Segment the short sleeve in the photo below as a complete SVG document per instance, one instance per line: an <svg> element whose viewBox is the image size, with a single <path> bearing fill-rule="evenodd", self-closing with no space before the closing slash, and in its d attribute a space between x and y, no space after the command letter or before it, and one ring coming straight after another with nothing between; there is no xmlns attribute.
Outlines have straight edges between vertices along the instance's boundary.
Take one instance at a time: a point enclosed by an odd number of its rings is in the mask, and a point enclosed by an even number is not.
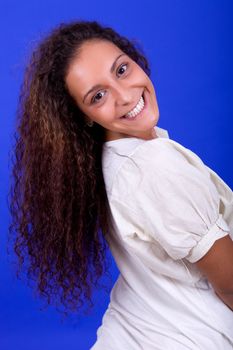
<svg viewBox="0 0 233 350"><path fill-rule="evenodd" d="M229 234L230 229L219 210L220 201L219 194L204 164L197 155L170 141L158 140L154 142L146 142L133 156L133 162L127 162L117 178L115 189L121 189L121 200L128 208L132 208L132 212L137 214L137 219L141 224L137 226L143 227L143 233L145 240L159 243L171 258L176 260L185 258L190 262L196 262L206 254L216 240ZM130 213L128 219L130 220Z"/></svg>

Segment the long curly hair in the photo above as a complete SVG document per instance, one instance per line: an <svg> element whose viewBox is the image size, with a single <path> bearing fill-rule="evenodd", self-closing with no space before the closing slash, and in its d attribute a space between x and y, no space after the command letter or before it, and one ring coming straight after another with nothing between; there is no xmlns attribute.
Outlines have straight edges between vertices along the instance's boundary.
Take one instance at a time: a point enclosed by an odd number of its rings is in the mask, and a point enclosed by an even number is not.
<svg viewBox="0 0 233 350"><path fill-rule="evenodd" d="M33 49L25 68L23 81L21 85L16 116L16 130L14 130L14 143L11 156L12 168L9 196L9 205L11 217L8 242L12 247L17 260L17 278L24 267L27 274L27 280L35 280L37 293L50 304L52 299L58 301L57 305L64 305L63 313L78 311L87 300L92 308L93 287L97 287L101 276L109 271L106 257L107 239L111 226L108 203L101 165L102 148L104 140L104 129L96 123L91 128L87 126L85 117L69 93L65 85L65 77L72 58L77 57L78 50L85 41L94 39L107 40L113 43L137 63L150 76L149 64L136 40L128 40L109 27L105 27L96 21L73 21L60 24L39 41Z"/></svg>

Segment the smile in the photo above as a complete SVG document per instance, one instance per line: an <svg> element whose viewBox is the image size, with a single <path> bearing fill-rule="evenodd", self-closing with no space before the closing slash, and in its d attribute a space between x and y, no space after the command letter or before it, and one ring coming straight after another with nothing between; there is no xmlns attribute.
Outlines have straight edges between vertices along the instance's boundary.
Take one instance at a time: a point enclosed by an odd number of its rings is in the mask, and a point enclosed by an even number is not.
<svg viewBox="0 0 233 350"><path fill-rule="evenodd" d="M145 105L143 96L142 95L136 106L124 116L122 118L130 119L134 118L143 110L144 106Z"/></svg>

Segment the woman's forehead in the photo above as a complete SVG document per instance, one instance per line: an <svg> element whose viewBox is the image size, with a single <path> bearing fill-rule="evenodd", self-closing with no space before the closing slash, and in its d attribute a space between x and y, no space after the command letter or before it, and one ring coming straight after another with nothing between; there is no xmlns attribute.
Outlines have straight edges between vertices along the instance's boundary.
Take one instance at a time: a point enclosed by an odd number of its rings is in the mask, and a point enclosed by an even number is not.
<svg viewBox="0 0 233 350"><path fill-rule="evenodd" d="M75 62L78 67L78 65L83 68L90 68L91 70L92 65L94 69L97 64L99 68L100 67L102 66L105 67L109 63L110 65L115 58L115 57L121 53L123 53L116 45L109 41L98 40L91 40L93 41L88 41L83 44L80 49L76 62L74 60L74 64Z"/></svg>
<svg viewBox="0 0 233 350"><path fill-rule="evenodd" d="M88 54L91 52L96 52L101 53L101 50L103 50L106 52L117 52L121 51L119 47L112 42L108 40L98 39L90 39L92 40L88 40L83 43L80 48L80 53L83 54Z"/></svg>

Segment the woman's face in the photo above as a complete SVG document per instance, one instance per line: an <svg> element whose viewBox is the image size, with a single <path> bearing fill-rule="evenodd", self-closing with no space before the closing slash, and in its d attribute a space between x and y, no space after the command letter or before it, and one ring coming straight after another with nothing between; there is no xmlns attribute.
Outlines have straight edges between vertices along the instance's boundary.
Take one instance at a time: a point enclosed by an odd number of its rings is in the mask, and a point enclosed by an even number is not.
<svg viewBox="0 0 233 350"><path fill-rule="evenodd" d="M66 84L70 93L76 101L78 106L89 119L101 125L106 130L106 141L127 137L137 137L145 139L151 139L156 137L154 128L159 118L159 112L154 88L152 82L144 71L128 56L110 41L98 40L91 40L86 42L82 45L78 56L72 60L66 78ZM127 118L124 116L129 113Z"/></svg>

